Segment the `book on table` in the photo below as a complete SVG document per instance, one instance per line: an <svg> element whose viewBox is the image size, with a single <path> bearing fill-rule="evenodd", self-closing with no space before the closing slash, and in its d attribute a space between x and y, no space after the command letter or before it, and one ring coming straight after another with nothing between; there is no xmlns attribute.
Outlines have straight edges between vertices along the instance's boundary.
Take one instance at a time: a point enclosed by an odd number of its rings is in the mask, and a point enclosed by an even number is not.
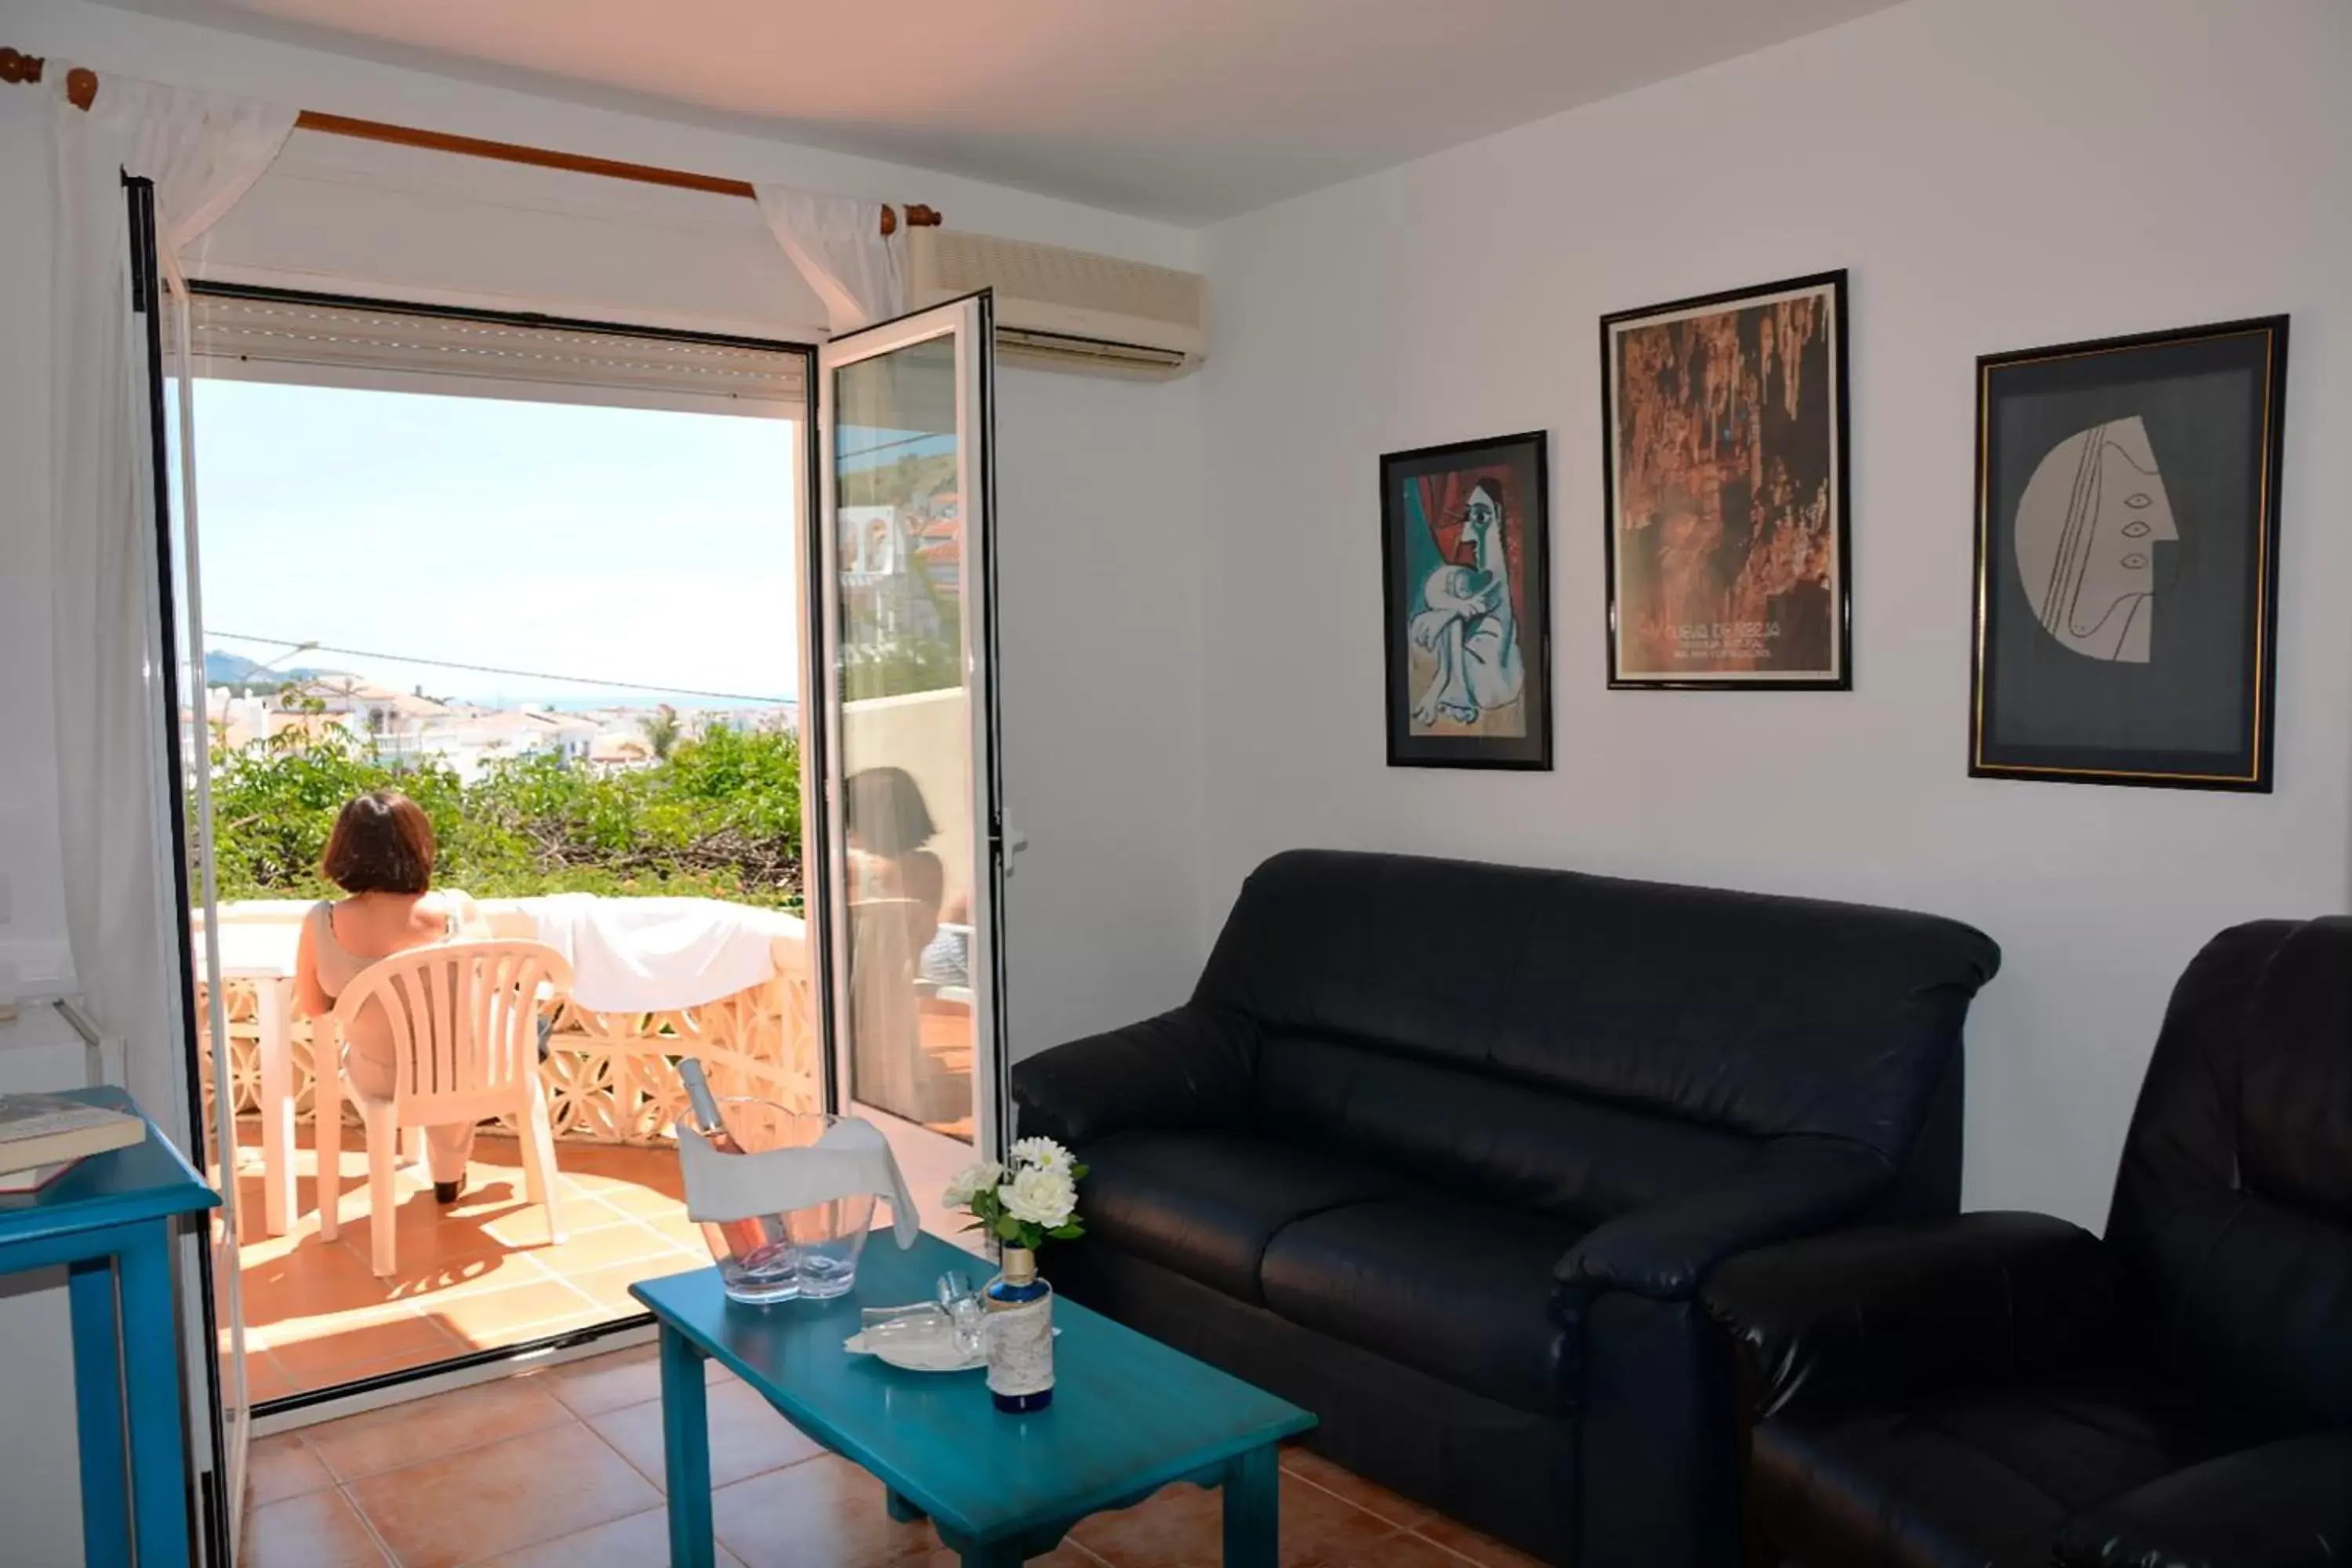
<svg viewBox="0 0 2352 1568"><path fill-rule="evenodd" d="M0 1192L26 1192L40 1187L82 1157L138 1144L146 1136L146 1123L142 1118L61 1096L43 1094L0 1094Z"/></svg>

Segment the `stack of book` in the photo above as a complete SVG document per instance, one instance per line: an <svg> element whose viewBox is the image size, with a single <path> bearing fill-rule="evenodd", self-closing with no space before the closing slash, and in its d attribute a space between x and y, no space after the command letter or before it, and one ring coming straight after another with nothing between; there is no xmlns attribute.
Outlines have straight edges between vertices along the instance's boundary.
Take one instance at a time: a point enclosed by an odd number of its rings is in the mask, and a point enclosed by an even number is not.
<svg viewBox="0 0 2352 1568"><path fill-rule="evenodd" d="M147 1134L142 1118L57 1095L38 1094L0 1094L0 1194L32 1192L49 1184L84 1157L140 1143Z"/></svg>

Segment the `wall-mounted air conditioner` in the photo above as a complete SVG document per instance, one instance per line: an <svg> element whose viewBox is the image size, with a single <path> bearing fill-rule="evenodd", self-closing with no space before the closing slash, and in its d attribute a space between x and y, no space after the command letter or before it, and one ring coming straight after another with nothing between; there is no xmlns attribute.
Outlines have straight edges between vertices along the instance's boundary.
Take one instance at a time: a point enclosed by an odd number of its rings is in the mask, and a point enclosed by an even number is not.
<svg viewBox="0 0 2352 1568"><path fill-rule="evenodd" d="M988 288L993 289L998 353L1004 357L1066 368L1172 378L1200 364L1205 349L1205 289L1201 275L1076 251L943 228L918 228L908 234L909 305L919 309Z"/></svg>

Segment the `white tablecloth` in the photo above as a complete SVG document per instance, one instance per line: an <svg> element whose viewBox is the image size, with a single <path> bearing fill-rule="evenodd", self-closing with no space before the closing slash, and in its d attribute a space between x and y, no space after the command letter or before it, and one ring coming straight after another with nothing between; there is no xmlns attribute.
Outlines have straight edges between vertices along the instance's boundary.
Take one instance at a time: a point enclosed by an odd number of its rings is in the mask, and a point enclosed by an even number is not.
<svg viewBox="0 0 2352 1568"><path fill-rule="evenodd" d="M536 917L539 939L562 952L572 963L574 1005L590 1011L621 1013L677 1010L697 1006L765 982L776 973L771 945L774 937L801 935L802 921L785 913L714 900L687 898L602 898L586 894L560 894L523 900Z"/></svg>

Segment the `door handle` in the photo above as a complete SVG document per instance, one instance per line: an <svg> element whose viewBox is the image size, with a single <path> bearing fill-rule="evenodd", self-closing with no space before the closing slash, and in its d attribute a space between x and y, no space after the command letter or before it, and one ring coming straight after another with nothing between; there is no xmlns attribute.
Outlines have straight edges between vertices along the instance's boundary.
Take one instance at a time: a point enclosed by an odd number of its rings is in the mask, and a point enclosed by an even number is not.
<svg viewBox="0 0 2352 1568"><path fill-rule="evenodd" d="M1029 847L1029 837L1024 832L1004 827L998 834L998 858L1003 875L1009 876L1013 873L1014 858Z"/></svg>

